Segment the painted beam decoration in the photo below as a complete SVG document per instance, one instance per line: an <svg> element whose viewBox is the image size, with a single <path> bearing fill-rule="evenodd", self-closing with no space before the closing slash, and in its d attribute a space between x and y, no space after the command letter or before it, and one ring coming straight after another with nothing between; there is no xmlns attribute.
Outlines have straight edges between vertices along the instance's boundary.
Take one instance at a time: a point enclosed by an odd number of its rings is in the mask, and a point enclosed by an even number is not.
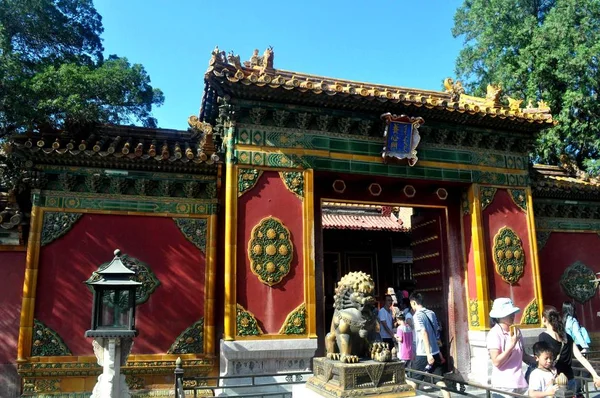
<svg viewBox="0 0 600 398"><path fill-rule="evenodd" d="M415 118L404 115L397 116L390 113L381 114L381 119L385 121L386 125L384 132L385 144L382 155L384 159L391 157L399 159L408 159L408 166L414 166L418 160L416 149L421 139L418 130L419 126L423 124L424 120L419 117Z"/></svg>

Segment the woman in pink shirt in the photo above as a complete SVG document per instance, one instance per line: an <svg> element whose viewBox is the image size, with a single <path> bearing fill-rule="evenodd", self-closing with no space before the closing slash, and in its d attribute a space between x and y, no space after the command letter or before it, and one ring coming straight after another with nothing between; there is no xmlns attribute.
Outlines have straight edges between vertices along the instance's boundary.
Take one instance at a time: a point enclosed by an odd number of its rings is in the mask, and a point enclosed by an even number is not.
<svg viewBox="0 0 600 398"><path fill-rule="evenodd" d="M496 322L487 337L487 346L493 366L492 371L491 384L493 388L515 393L525 394L528 388L522 369L522 362L531 363L535 363L535 359L525 354L522 335L519 329L513 326L516 313L520 311L519 307L515 307L509 298L498 298L494 302L489 315Z"/></svg>

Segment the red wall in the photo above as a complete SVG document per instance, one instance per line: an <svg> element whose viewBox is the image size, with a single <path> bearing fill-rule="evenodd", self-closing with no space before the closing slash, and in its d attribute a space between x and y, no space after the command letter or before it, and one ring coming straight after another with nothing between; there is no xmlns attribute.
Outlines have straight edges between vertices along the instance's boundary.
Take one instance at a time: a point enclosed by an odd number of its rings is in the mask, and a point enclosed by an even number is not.
<svg viewBox="0 0 600 398"><path fill-rule="evenodd" d="M92 295L83 283L99 265L112 260L114 249L119 248L122 252L147 264L161 283L147 301L137 307L136 324L139 334L133 347L133 353L165 353L180 333L200 318L204 312L205 257L203 253L187 240L171 218L159 217L85 214L66 235L42 248L40 256L35 313L35 317L60 335L74 355L92 355L91 340L84 338L84 332L90 328Z"/></svg>
<svg viewBox="0 0 600 398"><path fill-rule="evenodd" d="M26 256L25 252L14 252L0 252L0 271L2 274L0 281L0 365L15 363L17 356L17 346L20 321L20 317L25 268L25 262Z"/></svg>
<svg viewBox="0 0 600 398"><path fill-rule="evenodd" d="M298 197L288 190L277 172L271 171L265 171L255 186L240 197L238 202L237 271L237 302L245 308L254 314L263 332L274 334L278 333L288 314L304 301L303 262L303 225L302 202ZM264 218L270 216L276 217L289 229L293 246L293 256L290 272L280 283L270 287L260 282L251 270L247 251L252 229Z"/></svg>
<svg viewBox="0 0 600 398"><path fill-rule="evenodd" d="M575 262L580 261L595 272L600 272L600 236L596 233L579 233L553 232L539 254L543 299L545 305L552 305L561 310L563 301L574 301L563 292L559 282L564 270ZM577 315L580 322L590 331L600 331L600 318L596 315L600 308L600 300L598 294L584 304L579 303L575 301Z"/></svg>
<svg viewBox="0 0 600 398"><path fill-rule="evenodd" d="M498 189L492 202L483 212L483 224L485 232L486 252L486 258L488 269L490 299L501 297L510 297L517 306L523 309L535 298L534 281L532 269L533 265L527 226L527 215L515 204L506 190ZM521 240L525 255L524 274L516 284L511 285L504 281L496 271L493 256L494 237L501 228L505 226L511 228ZM517 316L517 322L520 322L521 311Z"/></svg>

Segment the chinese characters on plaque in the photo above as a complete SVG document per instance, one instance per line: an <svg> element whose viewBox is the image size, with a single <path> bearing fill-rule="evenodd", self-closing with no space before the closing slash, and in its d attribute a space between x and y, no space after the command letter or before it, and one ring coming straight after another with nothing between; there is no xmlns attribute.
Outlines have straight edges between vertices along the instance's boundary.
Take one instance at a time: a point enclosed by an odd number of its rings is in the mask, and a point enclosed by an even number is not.
<svg viewBox="0 0 600 398"><path fill-rule="evenodd" d="M399 159L407 159L409 166L414 166L418 159L416 149L420 141L420 136L417 128L425 122L420 116L416 118L403 115L399 116L387 113L380 116L386 123L384 134L386 140L382 155L384 159L391 157Z"/></svg>

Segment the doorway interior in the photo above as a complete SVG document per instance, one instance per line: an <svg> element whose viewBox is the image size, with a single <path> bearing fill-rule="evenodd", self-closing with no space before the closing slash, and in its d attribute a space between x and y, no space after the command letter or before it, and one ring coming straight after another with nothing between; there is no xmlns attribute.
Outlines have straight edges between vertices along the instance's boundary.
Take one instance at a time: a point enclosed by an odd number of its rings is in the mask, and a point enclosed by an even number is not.
<svg viewBox="0 0 600 398"><path fill-rule="evenodd" d="M405 206L392 203L333 201L322 199L321 204L321 215L323 247L323 281L324 295L323 306L324 324L327 332L332 318L335 286L342 276L350 272L362 271L372 276L376 286L375 297L380 304L389 288L393 288L398 299L402 298L403 293L421 292L425 298L425 306L436 313L443 329L442 338L445 347L448 347L448 284L444 283L447 278L447 247L448 243L446 207Z"/></svg>

